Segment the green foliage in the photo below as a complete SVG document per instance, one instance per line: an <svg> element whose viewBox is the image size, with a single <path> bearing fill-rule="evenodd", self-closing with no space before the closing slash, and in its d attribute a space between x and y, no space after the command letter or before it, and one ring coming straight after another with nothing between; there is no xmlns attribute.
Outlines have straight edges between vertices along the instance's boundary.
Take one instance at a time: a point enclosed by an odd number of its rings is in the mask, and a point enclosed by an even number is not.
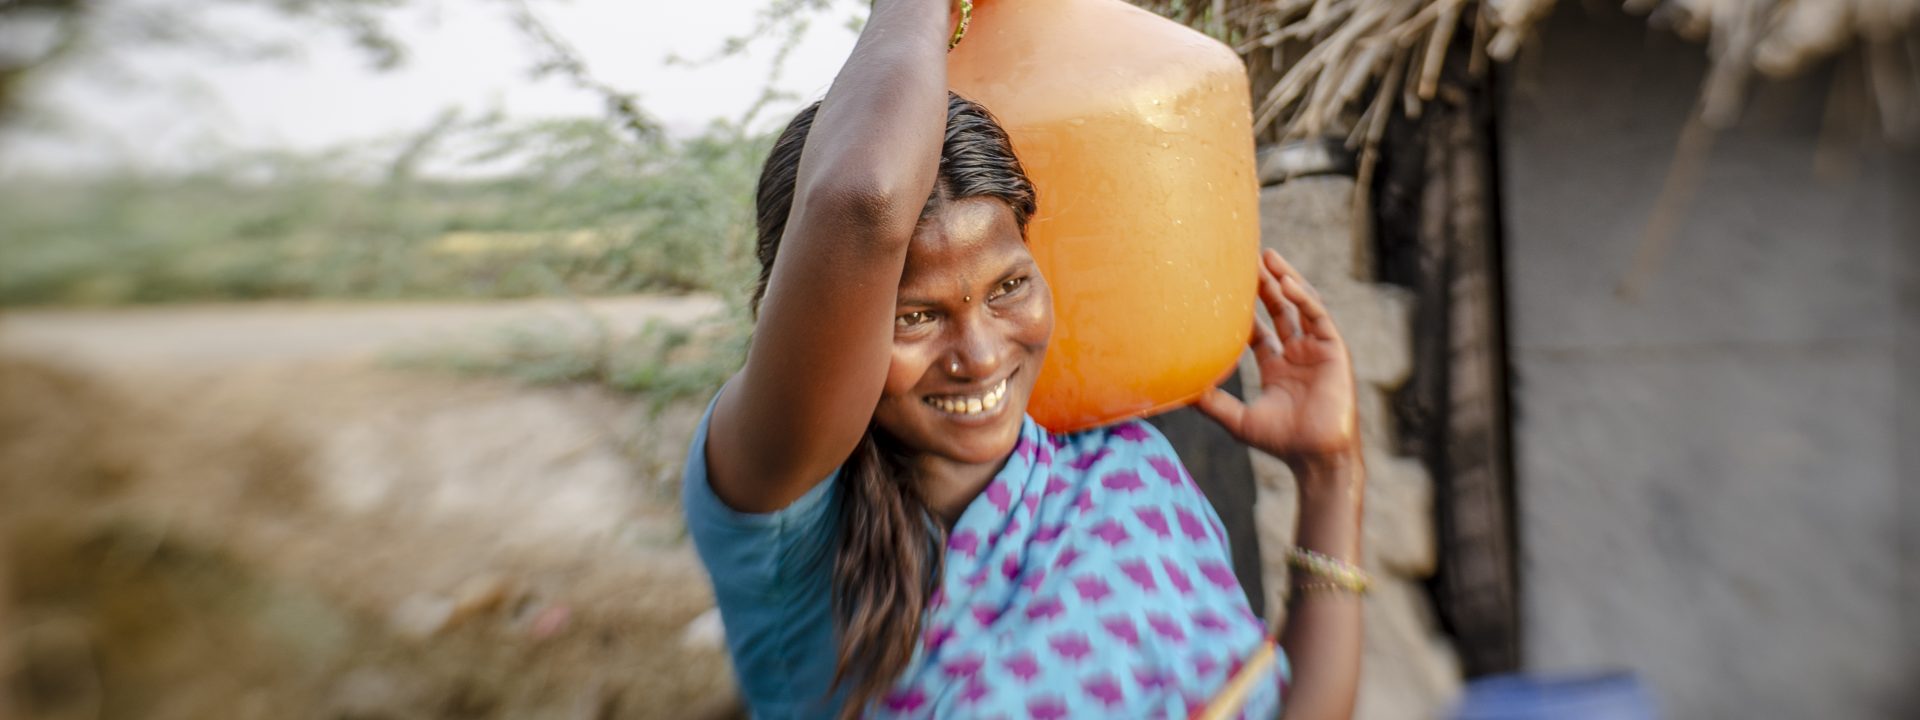
<svg viewBox="0 0 1920 720"><path fill-rule="evenodd" d="M591 322L510 328L481 345L414 354L407 363L510 376L536 383L590 382L664 401L711 393L742 360L750 333L744 297L753 277L752 189L771 137L749 133L767 106L793 97L776 89L784 64L816 17L837 14L857 33L866 4L849 0L767 0L753 24L698 64L740 56L752 45L772 44L776 55L756 102L737 122L717 124L696 137L669 140L635 95L598 79L572 46L537 17L534 0L500 0L516 30L541 54L531 71L535 78L557 78L602 98L606 116L512 124L449 112L419 133L382 144L324 153L270 153L211 159L196 172L156 176L135 174L89 179L22 177L0 179L0 306L326 298L507 297L637 292L719 293L728 311L691 326L653 326L625 335ZM0 18L56 23L53 41L0 66L0 123L5 123L23 80L58 58L114 61L127 46L164 45L236 61L278 56L310 39L313 30L345 34L378 69L401 64L407 47L388 32L387 13L417 5L410 0L233 0L228 6L261 10L300 32L263 38L225 31L212 5L168 3L136 13L119 5L53 0L15 8L0 0Z"/></svg>
<svg viewBox="0 0 1920 720"><path fill-rule="evenodd" d="M617 120L575 119L513 124L448 115L423 132L362 152L258 155L223 159L191 174L161 177L128 175L89 180L17 179L0 184L0 304L106 304L267 299L569 296L632 292L700 292L720 295L726 311L692 325L655 325L632 332L606 327L590 315L508 329L475 344L424 349L401 358L404 364L512 377L537 384L587 382L647 397L656 405L713 393L743 358L749 330L744 298L754 276L752 191L770 139L721 124L686 140L636 140ZM429 170L463 172L468 179L444 179Z"/></svg>
<svg viewBox="0 0 1920 720"><path fill-rule="evenodd" d="M89 180L22 178L0 183L0 304L101 304L277 298L515 297L566 292L590 294L646 291L739 293L752 274L752 188L769 141L721 124L685 141L637 141L602 119L557 120L511 125L490 118L465 123L454 116L381 152L229 157L192 174L158 177L132 175ZM429 178L422 168L457 169L469 179ZM478 173L503 166L512 172Z"/></svg>

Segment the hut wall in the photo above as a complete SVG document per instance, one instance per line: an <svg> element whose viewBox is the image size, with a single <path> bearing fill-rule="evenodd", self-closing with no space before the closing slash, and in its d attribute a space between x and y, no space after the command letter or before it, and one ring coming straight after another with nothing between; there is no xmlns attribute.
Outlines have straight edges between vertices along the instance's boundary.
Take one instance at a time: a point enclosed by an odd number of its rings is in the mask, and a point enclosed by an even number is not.
<svg viewBox="0 0 1920 720"><path fill-rule="evenodd" d="M1824 118L1837 71L1827 66L1797 80L1756 85L1738 126L1715 135L1671 240L1633 298L1621 295L1706 71L1702 49L1598 3L1563 3L1503 77L1499 149L1509 295L1513 414L1521 552L1523 664L1533 671L1631 668L1651 685L1666 717L1913 717L1920 703L1915 581L1920 489L1920 155L1834 134Z"/></svg>

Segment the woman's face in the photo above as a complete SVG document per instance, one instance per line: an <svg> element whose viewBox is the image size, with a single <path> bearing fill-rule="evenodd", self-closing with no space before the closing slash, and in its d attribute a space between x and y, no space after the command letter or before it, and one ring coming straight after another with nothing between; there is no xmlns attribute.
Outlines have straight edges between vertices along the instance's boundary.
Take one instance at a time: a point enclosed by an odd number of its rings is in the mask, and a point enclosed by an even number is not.
<svg viewBox="0 0 1920 720"><path fill-rule="evenodd" d="M880 428L912 450L967 464L998 462L1013 450L1054 324L1050 292L1026 246L1009 205L994 197L974 197L954 201L921 224L910 244L898 293L891 365L875 418Z"/></svg>

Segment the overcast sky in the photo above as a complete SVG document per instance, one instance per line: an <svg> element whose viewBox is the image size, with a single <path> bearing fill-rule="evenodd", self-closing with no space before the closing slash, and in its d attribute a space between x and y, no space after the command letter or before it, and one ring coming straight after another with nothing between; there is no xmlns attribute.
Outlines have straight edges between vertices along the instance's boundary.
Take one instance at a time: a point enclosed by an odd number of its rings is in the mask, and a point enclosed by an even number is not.
<svg viewBox="0 0 1920 720"><path fill-rule="evenodd" d="M393 30L409 51L404 66L380 72L340 34L312 32L308 27L238 15L222 18L222 27L267 35L293 28L310 30L298 57L277 60L209 62L207 54L148 48L118 55L113 64L75 63L43 75L28 102L51 111L58 122L51 130L13 131L0 140L0 170L87 168L127 164L164 168L214 148L321 147L422 129L449 106L475 114L497 108L516 118L601 113L597 99L558 78L531 80L527 71L536 57L531 44L514 29L501 5L473 0L439 0L393 15ZM773 48L769 42L745 55L704 67L669 66L669 54L704 58L753 25L755 14L773 0L535 0L534 7L553 29L580 52L593 73L608 84L637 93L644 108L675 132L694 131L716 118L738 118L757 96L771 66ZM855 40L843 21L865 3L842 2L841 8L821 16L788 62L780 87L810 99L822 94ZM761 122L777 122L798 105L792 102ZM199 2L195 0L145 0L149 2Z"/></svg>

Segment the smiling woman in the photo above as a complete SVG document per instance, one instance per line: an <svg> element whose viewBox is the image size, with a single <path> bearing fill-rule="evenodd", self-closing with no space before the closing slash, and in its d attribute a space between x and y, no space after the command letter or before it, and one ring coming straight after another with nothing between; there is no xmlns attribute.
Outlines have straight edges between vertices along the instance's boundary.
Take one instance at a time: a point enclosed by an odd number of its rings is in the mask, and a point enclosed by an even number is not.
<svg viewBox="0 0 1920 720"><path fill-rule="evenodd" d="M1044 281L1023 241L1023 224L999 197L972 194L964 199L930 202L923 222L910 244L900 285L893 354L880 404L873 415L876 427L906 446L927 449L921 464L945 462L981 466L1001 462L1020 430L1022 413L1031 396L1053 325L1051 301ZM950 519L957 517L967 498L927 497L935 514ZM986 118L977 106L955 97L954 106L977 118Z"/></svg>
<svg viewBox="0 0 1920 720"><path fill-rule="evenodd" d="M799 113L777 140L759 180L756 333L746 362L715 398L690 447L683 494L690 533L711 576L737 677L755 717L1183 717L1208 710L1277 716L1296 648L1318 664L1295 691L1306 718L1340 717L1351 708L1358 640L1358 525L1361 484L1351 370L1344 343L1312 290L1275 254L1261 263L1259 295L1273 317L1292 320L1280 335L1256 324L1250 337L1263 375L1263 395L1249 406L1219 392L1201 397L1200 407L1237 437L1292 463L1302 483L1301 542L1315 551L1298 601L1284 655L1246 603L1218 519L1163 437L1137 419L1071 434L1047 433L1026 413L1055 326L1051 292L1025 241L1037 197L1009 138L986 108L945 90L945 0L880 0L858 45L824 101Z"/></svg>

